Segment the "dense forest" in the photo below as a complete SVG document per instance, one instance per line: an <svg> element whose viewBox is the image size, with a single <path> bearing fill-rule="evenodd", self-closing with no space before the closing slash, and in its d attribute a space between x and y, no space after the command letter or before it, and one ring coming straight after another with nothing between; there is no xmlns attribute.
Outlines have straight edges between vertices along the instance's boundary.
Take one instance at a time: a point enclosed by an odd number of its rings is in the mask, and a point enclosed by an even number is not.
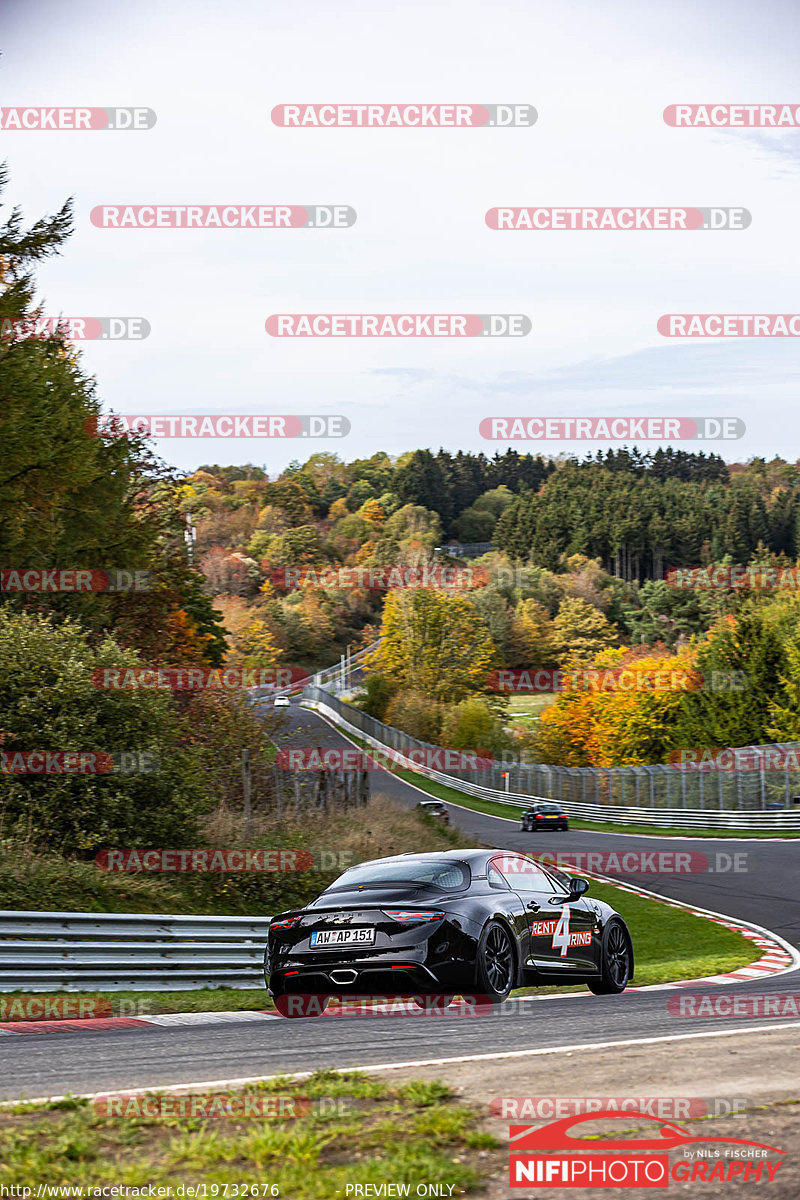
<svg viewBox="0 0 800 1200"><path fill-rule="evenodd" d="M666 454L648 461L621 453L613 461L565 462L536 493L521 494L505 511L494 533L494 541L513 558L555 567L563 554L581 553L600 560L609 572L626 580L662 579L670 566L706 564L727 558L746 564L755 555L766 552L795 558L800 551L800 475L797 468L777 459L768 464L760 459L734 470L712 457Z"/></svg>

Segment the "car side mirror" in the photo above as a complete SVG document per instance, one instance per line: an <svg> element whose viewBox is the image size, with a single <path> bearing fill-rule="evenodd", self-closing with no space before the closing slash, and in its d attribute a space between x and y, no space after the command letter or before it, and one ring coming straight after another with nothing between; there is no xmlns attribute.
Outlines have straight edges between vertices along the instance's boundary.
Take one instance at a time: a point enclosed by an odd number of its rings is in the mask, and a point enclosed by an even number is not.
<svg viewBox="0 0 800 1200"><path fill-rule="evenodd" d="M589 888L589 881L584 878L575 878L570 881L569 900L575 900L579 898L587 892Z"/></svg>

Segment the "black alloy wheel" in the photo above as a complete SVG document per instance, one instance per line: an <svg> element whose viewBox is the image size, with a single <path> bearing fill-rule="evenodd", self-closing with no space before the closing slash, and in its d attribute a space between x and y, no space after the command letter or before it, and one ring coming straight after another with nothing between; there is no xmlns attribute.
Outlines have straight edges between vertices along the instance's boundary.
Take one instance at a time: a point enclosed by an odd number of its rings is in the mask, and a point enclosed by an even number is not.
<svg viewBox="0 0 800 1200"><path fill-rule="evenodd" d="M514 984L515 972L515 957L511 937L505 926L498 921L491 921L484 931L477 955L477 978L480 991L479 1002L487 1002L494 1005L503 1003L508 996Z"/></svg>
<svg viewBox="0 0 800 1200"><path fill-rule="evenodd" d="M590 981L588 987L596 995L621 993L629 983L631 972L631 955L628 934L621 922L614 920L607 925L603 938L601 969L600 979Z"/></svg>

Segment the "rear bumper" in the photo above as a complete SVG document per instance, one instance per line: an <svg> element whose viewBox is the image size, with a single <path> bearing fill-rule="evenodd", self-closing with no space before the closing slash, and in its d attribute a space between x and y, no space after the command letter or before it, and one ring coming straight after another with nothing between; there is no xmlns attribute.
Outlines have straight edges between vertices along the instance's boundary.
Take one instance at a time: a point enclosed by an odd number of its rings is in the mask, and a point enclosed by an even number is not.
<svg viewBox="0 0 800 1200"><path fill-rule="evenodd" d="M316 963L305 968L274 972L271 976L265 975L268 993L273 998L288 994L338 996L360 996L369 995L392 996L441 993L446 985L427 967L421 963L395 964L391 966L381 963L358 962L333 964L324 968ZM464 986L471 986L471 981L465 981Z"/></svg>
<svg viewBox="0 0 800 1200"><path fill-rule="evenodd" d="M521 831L526 832L539 832L543 830L557 830L568 829L568 820L558 820L560 821L529 823L521 824Z"/></svg>

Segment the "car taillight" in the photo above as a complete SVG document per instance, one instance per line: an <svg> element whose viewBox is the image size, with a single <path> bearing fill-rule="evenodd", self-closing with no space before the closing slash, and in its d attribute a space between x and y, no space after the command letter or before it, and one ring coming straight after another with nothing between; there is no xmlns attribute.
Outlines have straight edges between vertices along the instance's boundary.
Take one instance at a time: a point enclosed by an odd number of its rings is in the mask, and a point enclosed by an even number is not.
<svg viewBox="0 0 800 1200"><path fill-rule="evenodd" d="M429 910L417 910L391 909L389 910L383 910L385 915L393 920L400 921L411 921L415 920L430 921L442 919L444 915L443 911Z"/></svg>
<svg viewBox="0 0 800 1200"><path fill-rule="evenodd" d="M301 917L292 917L289 918L274 920L270 923L270 930L290 928L300 921Z"/></svg>

